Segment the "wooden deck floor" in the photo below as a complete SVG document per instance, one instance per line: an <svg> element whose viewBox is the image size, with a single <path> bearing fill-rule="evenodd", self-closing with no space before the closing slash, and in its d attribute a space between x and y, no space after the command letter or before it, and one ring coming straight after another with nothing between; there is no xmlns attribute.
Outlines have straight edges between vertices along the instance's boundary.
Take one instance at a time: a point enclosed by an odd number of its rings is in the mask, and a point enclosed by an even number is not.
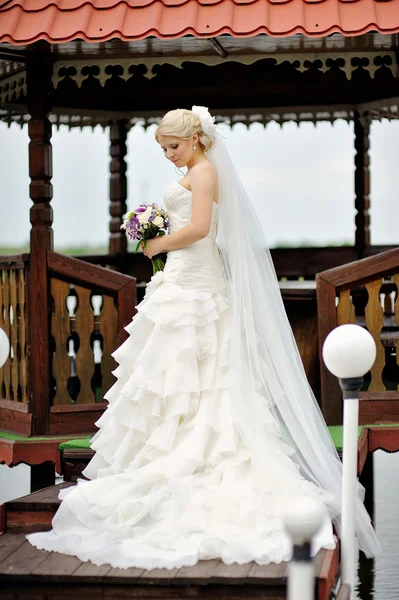
<svg viewBox="0 0 399 600"><path fill-rule="evenodd" d="M249 599L280 600L286 597L287 563L260 566L254 563L227 566L219 560L200 561L196 566L172 570L115 569L108 565L97 567L90 563L83 563L78 558L39 550L30 545L25 538L25 532L49 528L51 523L50 515L54 514L59 504L57 496L61 486L55 486L7 503L5 509L5 532L0 537L0 600L75 600L84 599L167 598L171 600L181 598L217 600L243 600ZM316 584L316 600L328 600L335 582L338 566L338 549L331 551L321 550L315 558Z"/></svg>

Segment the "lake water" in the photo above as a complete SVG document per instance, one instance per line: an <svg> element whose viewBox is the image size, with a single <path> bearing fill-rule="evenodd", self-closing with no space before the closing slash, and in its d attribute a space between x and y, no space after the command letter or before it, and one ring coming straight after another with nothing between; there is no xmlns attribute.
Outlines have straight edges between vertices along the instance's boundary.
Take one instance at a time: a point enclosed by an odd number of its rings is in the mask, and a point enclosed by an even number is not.
<svg viewBox="0 0 399 600"><path fill-rule="evenodd" d="M399 509L398 505L399 491L399 454L388 454L378 450L375 454L375 522L376 529L382 548L382 554L374 560L361 559L359 567L359 577L357 585L357 600L399 600L399 554L396 547L399 536ZM12 469L0 465L0 504L6 501L29 493L29 467L21 465Z"/></svg>

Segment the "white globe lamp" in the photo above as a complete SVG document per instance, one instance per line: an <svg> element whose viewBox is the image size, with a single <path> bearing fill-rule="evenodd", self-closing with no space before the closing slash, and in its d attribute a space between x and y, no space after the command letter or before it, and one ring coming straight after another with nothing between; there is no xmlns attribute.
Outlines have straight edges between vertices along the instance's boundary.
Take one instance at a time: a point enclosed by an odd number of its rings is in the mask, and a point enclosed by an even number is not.
<svg viewBox="0 0 399 600"><path fill-rule="evenodd" d="M284 513L283 517L285 529L293 541L294 545L302 545L309 542L321 527L325 514L325 509L323 505L310 497L303 497L292 498L292 504Z"/></svg>
<svg viewBox="0 0 399 600"><path fill-rule="evenodd" d="M363 377L371 368L376 358L376 346L373 338L367 330L357 325L349 324L342 325L332 330L325 340L322 351L323 359L328 370L340 379L347 379Z"/></svg>
<svg viewBox="0 0 399 600"><path fill-rule="evenodd" d="M4 365L8 358L10 351L10 345L8 337L4 330L0 328L0 368Z"/></svg>

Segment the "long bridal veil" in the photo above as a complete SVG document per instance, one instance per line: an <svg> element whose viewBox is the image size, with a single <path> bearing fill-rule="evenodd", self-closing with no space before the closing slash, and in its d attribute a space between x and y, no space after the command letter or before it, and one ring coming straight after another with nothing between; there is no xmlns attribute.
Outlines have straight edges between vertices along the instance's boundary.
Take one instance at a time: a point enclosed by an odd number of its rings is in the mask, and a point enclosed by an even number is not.
<svg viewBox="0 0 399 600"><path fill-rule="evenodd" d="M342 465L317 402L307 380L300 356L286 315L270 253L266 247L263 231L251 202L241 183L212 118L206 108L194 106L192 110L200 118L203 132L215 136L216 144L206 155L217 169L219 184L219 215L218 244L222 259L232 308L232 322L231 363L234 367L233 403L240 432L251 455L252 465L261 479L263 467L268 460L267 427L271 413L278 424L281 438L292 450L292 458L305 478L314 483L327 493L329 515L340 534ZM380 551L379 543L363 503L364 489L358 484L356 532L360 549L370 558Z"/></svg>

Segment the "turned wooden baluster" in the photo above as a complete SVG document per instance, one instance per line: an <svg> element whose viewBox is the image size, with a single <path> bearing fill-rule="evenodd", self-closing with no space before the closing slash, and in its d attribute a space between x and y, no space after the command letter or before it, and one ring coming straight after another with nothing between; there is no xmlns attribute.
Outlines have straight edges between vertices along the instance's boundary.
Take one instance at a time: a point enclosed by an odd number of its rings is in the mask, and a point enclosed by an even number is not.
<svg viewBox="0 0 399 600"><path fill-rule="evenodd" d="M109 254L125 254L127 251L127 238L125 232L120 229L122 222L122 216L126 213L127 183L126 170L127 172L127 165L125 159L127 152L126 142L127 138L127 129L125 121L120 121L115 124L110 126L110 153L111 157L110 170L110 212L111 216L110 227Z"/></svg>
<svg viewBox="0 0 399 600"><path fill-rule="evenodd" d="M381 333L384 323L384 314L380 299L380 291L383 279L378 279L365 285L369 298L365 310L365 318L366 326L369 332L373 336L377 349L377 354L375 362L371 370L371 382L368 391L385 391L386 389L382 377L382 372L385 366L385 353L384 348L381 342Z"/></svg>
<svg viewBox="0 0 399 600"><path fill-rule="evenodd" d="M370 217L369 213L370 207L370 165L369 148L370 142L369 138L370 134L370 119L367 114L361 116L355 111L354 118L354 128L355 140L354 144L356 153L355 156L355 208L357 212L355 219L355 247L358 253L360 259L366 246L370 246Z"/></svg>

